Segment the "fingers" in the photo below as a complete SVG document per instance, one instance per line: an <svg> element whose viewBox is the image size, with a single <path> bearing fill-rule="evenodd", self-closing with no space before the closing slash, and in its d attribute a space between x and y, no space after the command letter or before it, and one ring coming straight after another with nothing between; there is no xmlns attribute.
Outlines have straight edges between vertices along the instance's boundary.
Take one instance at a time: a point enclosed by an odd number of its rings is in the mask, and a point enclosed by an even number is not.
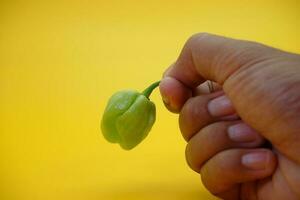
<svg viewBox="0 0 300 200"><path fill-rule="evenodd" d="M172 112L177 113L181 110L182 105L186 102L186 100L192 96L192 90L187 87L178 81L178 80L171 77L167 77L163 79L162 79L160 83L160 90L164 103L168 109Z"/></svg>
<svg viewBox="0 0 300 200"><path fill-rule="evenodd" d="M183 100L187 100L186 96L182 97L179 95L188 93L187 90L193 90L206 80L213 80L222 86L226 79L230 77L234 72L243 67L248 67L252 64L264 59L264 58L269 56L274 49L252 42L237 40L214 35L205 33L201 33L193 36L187 41L177 61L165 72L164 77L171 77L177 80L177 86L186 91L176 94L170 92L167 85L172 83L164 83L164 79L162 79L161 90L161 94L166 102L169 102L169 108L172 110L179 110L183 106L184 102ZM174 108L171 106L177 106Z"/></svg>
<svg viewBox="0 0 300 200"><path fill-rule="evenodd" d="M202 128L207 125L213 122L223 119L226 115L227 117L235 113L233 106L228 98L224 94L222 91L219 91L214 93L210 94L193 97L188 100L184 105L180 113L179 120L179 124L181 132L183 136L187 141L196 133Z"/></svg>
<svg viewBox="0 0 300 200"><path fill-rule="evenodd" d="M230 189L236 187L236 184L244 182L252 181L265 178L272 174L276 166L276 159L274 154L271 150L259 148L255 149L232 149L220 152L205 163L201 169L201 178L203 183L208 190L212 193L216 195L220 195Z"/></svg>
<svg viewBox="0 0 300 200"><path fill-rule="evenodd" d="M170 77L177 80L175 88L181 88L178 93L166 88L173 87L168 84L162 82L161 91L163 98L168 104L168 108L176 112L180 111L190 95L200 84L207 80L211 80L216 82L221 85L224 91L230 98L239 116L261 133L266 138L280 151L292 159L300 163L299 154L300 151L298 147L299 135L297 131L300 127L298 111L300 107L299 101L300 97L299 90L300 87L298 74L299 70L300 56L295 54L288 53L269 47L257 43L232 39L204 33L192 36L186 43L181 53L176 61L170 69L165 73L165 77Z"/></svg>
<svg viewBox="0 0 300 200"><path fill-rule="evenodd" d="M239 120L240 121L223 121L214 123L207 126L202 129L195 135L190 139L187 145L186 150L186 159L188 164L194 171L199 172L203 164L212 157L222 151L232 148L253 148L261 146L265 142L262 136L248 125Z"/></svg>
<svg viewBox="0 0 300 200"><path fill-rule="evenodd" d="M180 82L178 80L171 77L166 77L161 80L160 87L160 92L163 99L163 101L168 110L175 113L181 112L180 111L187 99L193 96L196 96L204 94L208 94L214 91L218 91L222 90L221 86L216 83L212 83L213 91L209 91L211 90L209 86L208 82L205 82L194 89L189 88Z"/></svg>

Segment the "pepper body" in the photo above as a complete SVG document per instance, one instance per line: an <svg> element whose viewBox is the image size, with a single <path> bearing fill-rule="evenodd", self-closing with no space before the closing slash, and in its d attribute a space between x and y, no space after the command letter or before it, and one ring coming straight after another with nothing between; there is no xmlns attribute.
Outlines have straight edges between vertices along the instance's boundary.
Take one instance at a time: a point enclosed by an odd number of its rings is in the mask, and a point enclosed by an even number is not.
<svg viewBox="0 0 300 200"><path fill-rule="evenodd" d="M101 123L101 129L104 136L109 142L115 143L119 143L122 148L128 150L132 149L137 145L147 136L153 125L155 121L156 111L154 103L149 100L146 96L136 91L132 90L125 90L115 93L109 100L106 109L105 109Z"/></svg>

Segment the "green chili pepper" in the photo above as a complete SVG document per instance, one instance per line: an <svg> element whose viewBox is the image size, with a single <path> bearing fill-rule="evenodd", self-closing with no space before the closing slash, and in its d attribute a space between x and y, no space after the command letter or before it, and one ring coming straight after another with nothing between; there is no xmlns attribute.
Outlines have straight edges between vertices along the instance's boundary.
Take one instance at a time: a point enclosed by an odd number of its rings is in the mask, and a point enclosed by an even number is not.
<svg viewBox="0 0 300 200"><path fill-rule="evenodd" d="M127 90L116 92L109 100L106 108L103 115L101 123L101 129L104 136L107 141L114 143L119 143L122 148L128 150L132 149L137 145L147 136L153 125L155 121L156 117L156 113L155 104L148 99L153 90L158 86L160 82L154 83L141 93L133 90Z"/></svg>

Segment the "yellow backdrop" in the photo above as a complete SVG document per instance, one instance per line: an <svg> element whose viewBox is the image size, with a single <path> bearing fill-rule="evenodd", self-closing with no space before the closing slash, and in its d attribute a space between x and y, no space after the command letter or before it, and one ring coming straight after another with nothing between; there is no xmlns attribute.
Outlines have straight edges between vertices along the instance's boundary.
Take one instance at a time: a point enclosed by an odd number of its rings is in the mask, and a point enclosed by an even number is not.
<svg viewBox="0 0 300 200"><path fill-rule="evenodd" d="M166 67L175 60L183 44L191 34L204 31L239 38L259 41L276 47L295 52L300 52L300 6L298 0L272 0L205 1L199 0L186 1L168 0L125 0L121 1L111 0L33 1L1 0L0 5L0 180L0 200L57 200L168 199L214 199L201 184L199 175L191 171L185 162L184 153L185 144L178 129L177 116L166 111L156 90L152 97L157 106L157 121L147 139L135 149L131 151L123 151L119 146L106 143L100 132L100 119L107 100L114 91L126 88L141 90L154 81L159 80Z"/></svg>

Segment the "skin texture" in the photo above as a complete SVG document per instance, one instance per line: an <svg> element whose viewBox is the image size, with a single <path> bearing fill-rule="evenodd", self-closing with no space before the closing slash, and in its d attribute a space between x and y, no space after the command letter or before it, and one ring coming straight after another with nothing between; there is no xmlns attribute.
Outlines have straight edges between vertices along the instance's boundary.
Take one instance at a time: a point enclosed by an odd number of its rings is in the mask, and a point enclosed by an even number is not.
<svg viewBox="0 0 300 200"><path fill-rule="evenodd" d="M160 92L167 108L174 113L179 113L179 124L183 137L187 141L186 158L190 167L201 175L202 182L211 193L223 199L238 200L255 200L300 199L300 61L300 55L289 53L253 42L232 39L205 33L201 33L193 36L187 41L178 59L166 71L160 85ZM205 81L210 80L215 81L215 92L209 94Z"/></svg>

